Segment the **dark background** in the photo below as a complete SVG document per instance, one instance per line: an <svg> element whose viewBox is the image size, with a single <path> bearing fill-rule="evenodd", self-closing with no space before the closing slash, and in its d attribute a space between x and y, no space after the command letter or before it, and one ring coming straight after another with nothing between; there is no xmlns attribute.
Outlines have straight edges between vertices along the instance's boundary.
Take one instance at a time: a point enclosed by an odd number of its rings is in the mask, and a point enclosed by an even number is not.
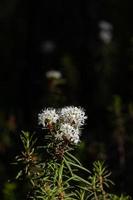
<svg viewBox="0 0 133 200"><path fill-rule="evenodd" d="M8 179L12 178L15 173L10 165L10 163L19 150L19 135L22 130L28 130L32 131L38 129L37 115L43 108L48 106L61 107L67 105L72 105L84 107L88 116L88 120L83 135L84 147L82 150L84 153L83 161L88 168L95 159L105 159L107 163L112 171L112 177L116 183L116 193L124 192L133 195L132 190L133 178L132 174L133 144L133 46L132 4L131 1L110 0L66 1L46 1L6 0L0 2L0 106L0 153L1 157L0 164L0 182L3 199L10 199L7 194L9 189L13 192L15 186L8 185ZM112 38L109 42L103 41L100 37L100 33L101 29L98 24L102 21L107 21L112 27L111 31ZM58 70L62 75L62 79L52 83L46 76L46 72L50 70Z"/></svg>

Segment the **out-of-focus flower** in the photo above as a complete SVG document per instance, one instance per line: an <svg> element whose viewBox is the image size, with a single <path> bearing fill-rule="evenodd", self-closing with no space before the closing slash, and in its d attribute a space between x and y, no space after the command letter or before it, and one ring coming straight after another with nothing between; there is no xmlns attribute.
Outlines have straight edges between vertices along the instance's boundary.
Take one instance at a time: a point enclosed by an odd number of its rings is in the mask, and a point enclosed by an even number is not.
<svg viewBox="0 0 133 200"><path fill-rule="evenodd" d="M49 79L58 79L62 78L62 75L60 71L55 70L51 70L46 72L46 77Z"/></svg>
<svg viewBox="0 0 133 200"><path fill-rule="evenodd" d="M71 107L66 107L61 109L60 118L63 123L68 123L72 126L78 128L80 128L80 126L84 125L85 121L87 118L87 116L85 116L85 111L84 113L83 109L77 107L69 106Z"/></svg>
<svg viewBox="0 0 133 200"><path fill-rule="evenodd" d="M59 116L56 112L56 110L51 108L46 108L48 109L43 110L41 114L40 112L39 116L38 114L39 124L43 125L43 127L47 127L48 124L51 124L56 123L59 117Z"/></svg>
<svg viewBox="0 0 133 200"><path fill-rule="evenodd" d="M103 30L107 30L108 31L113 29L113 26L108 22L103 20L99 22L99 28Z"/></svg>
<svg viewBox="0 0 133 200"><path fill-rule="evenodd" d="M113 35L112 33L113 27L109 22L105 21L100 21L99 24L100 31L99 34L100 39L106 44L109 44L111 42Z"/></svg>
<svg viewBox="0 0 133 200"><path fill-rule="evenodd" d="M71 143L77 144L79 141L79 131L80 130L76 129L70 125L68 124L61 124L59 131L55 136L56 139L59 140L66 140L70 142Z"/></svg>
<svg viewBox="0 0 133 200"><path fill-rule="evenodd" d="M42 52L45 53L52 53L54 50L56 46L55 45L54 41L48 40L44 41L43 41L41 45Z"/></svg>
<svg viewBox="0 0 133 200"><path fill-rule="evenodd" d="M101 30L99 34L100 39L106 44L109 44L111 42L112 38L112 33L108 31L105 31Z"/></svg>

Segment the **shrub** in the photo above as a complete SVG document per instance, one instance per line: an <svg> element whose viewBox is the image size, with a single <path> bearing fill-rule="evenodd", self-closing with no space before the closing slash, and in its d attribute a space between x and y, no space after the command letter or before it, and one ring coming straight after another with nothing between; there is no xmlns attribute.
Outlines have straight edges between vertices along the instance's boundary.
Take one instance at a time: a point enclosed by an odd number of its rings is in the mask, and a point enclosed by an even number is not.
<svg viewBox="0 0 133 200"><path fill-rule="evenodd" d="M132 198L122 195L119 197L109 192L109 187L113 184L110 178L110 173L105 166L104 162L96 161L93 164L93 169L91 173L87 168L83 167L79 160L72 154L73 150L80 141L81 130L87 118L83 109L71 106L60 109L48 108L44 109L38 116L39 124L44 128L42 129L43 135L40 142L36 135L28 132L22 132L21 138L23 145L23 150L20 155L16 157L17 164L20 169L17 175L16 179L23 179L27 185L27 192L26 199L41 200L90 200L109 200L107 199L116 200L128 200Z"/></svg>

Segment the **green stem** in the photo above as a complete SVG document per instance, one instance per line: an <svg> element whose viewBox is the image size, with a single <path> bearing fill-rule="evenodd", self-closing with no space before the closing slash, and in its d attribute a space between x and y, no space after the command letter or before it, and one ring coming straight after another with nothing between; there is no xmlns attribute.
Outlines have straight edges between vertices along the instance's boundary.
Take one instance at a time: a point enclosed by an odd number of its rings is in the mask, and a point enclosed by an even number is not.
<svg viewBox="0 0 133 200"><path fill-rule="evenodd" d="M62 161L60 166L59 169L58 182L58 189L59 193L58 196L58 200L64 200L64 196L63 185L63 177L62 179L63 175L64 161Z"/></svg>
<svg viewBox="0 0 133 200"><path fill-rule="evenodd" d="M98 197L95 189L92 191L94 192L94 196L95 200L98 200Z"/></svg>
<svg viewBox="0 0 133 200"><path fill-rule="evenodd" d="M101 176L99 177L100 183L100 188L102 193L103 199L104 200L106 200L106 194L103 187L103 177Z"/></svg>

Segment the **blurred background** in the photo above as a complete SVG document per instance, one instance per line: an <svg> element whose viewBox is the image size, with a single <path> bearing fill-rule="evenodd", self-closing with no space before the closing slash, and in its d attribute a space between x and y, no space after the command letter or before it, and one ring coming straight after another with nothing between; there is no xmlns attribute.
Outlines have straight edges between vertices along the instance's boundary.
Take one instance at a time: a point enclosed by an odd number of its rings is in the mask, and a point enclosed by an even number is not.
<svg viewBox="0 0 133 200"><path fill-rule="evenodd" d="M93 161L97 159L105 160L112 173L112 178L116 184L114 193L124 193L133 196L133 175L132 171L133 165L133 45L132 6L131 1L109 0L68 1L50 1L4 0L0 2L0 109L0 199L9 200L23 199L23 189L14 182L16 172L11 164L21 148L19 137L22 130L38 131L38 122L37 115L44 107L62 107L68 105L80 106L84 108L88 117L82 137L82 141L77 154L87 168L91 168Z"/></svg>

